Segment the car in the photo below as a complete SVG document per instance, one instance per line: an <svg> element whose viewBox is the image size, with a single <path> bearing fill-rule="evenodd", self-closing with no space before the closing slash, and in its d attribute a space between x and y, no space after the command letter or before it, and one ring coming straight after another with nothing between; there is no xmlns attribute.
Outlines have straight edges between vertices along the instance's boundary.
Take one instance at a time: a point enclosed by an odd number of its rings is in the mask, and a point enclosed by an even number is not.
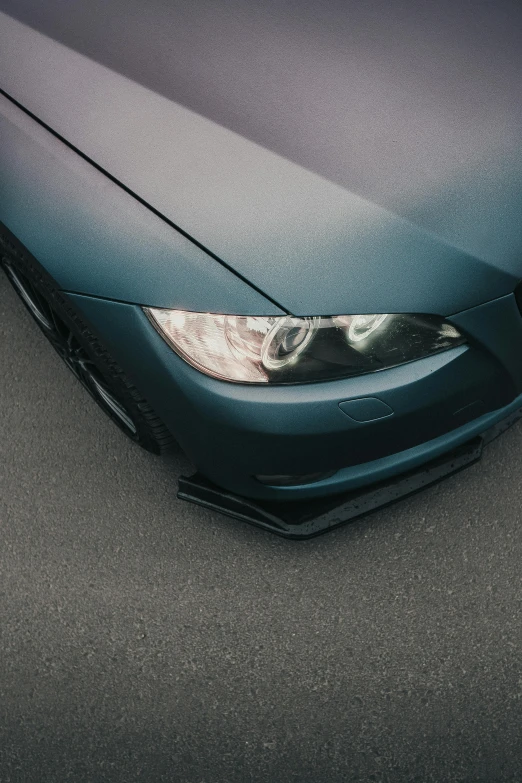
<svg viewBox="0 0 522 783"><path fill-rule="evenodd" d="M315 535L435 482L480 459L484 444L522 416L522 303L521 4L504 0L489 5L441 0L437 3L273 0L262 4L247 1L135 0L0 0L0 243L2 268L39 327L94 399L130 439L157 454L178 443L196 467L196 474L179 479L180 497L295 539Z"/></svg>

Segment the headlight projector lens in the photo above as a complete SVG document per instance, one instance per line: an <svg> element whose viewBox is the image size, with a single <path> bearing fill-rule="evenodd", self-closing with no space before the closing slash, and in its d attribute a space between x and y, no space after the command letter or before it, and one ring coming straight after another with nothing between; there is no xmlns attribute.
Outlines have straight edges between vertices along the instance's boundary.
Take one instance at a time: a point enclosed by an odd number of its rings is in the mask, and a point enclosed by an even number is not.
<svg viewBox="0 0 522 783"><path fill-rule="evenodd" d="M320 318L304 319L288 318L281 322L276 322L264 339L261 351L261 360L264 367L270 370L276 370L298 360L299 355L303 353L313 338L319 326Z"/></svg>

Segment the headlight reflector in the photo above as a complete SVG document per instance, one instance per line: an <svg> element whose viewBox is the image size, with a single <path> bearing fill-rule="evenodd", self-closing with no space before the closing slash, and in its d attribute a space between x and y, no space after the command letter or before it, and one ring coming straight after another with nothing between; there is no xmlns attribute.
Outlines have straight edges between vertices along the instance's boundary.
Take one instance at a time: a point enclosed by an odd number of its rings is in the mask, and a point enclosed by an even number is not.
<svg viewBox="0 0 522 783"><path fill-rule="evenodd" d="M341 378L368 373L402 364L464 343L465 339L453 325L439 316L412 314L378 314L299 318L291 316L271 317L226 315L151 308L143 309L158 331L179 356L202 372L217 378L237 382L282 384L301 383Z"/></svg>

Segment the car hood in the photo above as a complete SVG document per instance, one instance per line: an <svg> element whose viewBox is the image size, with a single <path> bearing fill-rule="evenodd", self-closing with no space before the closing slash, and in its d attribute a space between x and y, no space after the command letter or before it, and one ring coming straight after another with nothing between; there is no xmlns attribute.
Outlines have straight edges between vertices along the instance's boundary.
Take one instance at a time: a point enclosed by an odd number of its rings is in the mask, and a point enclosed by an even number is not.
<svg viewBox="0 0 522 783"><path fill-rule="evenodd" d="M339 0L258 3L226 0L172 2L125 0L0 0L0 87L53 130L284 309L298 315L356 312L435 312L448 315L511 292L522 275L522 57L519 42L522 8L517 1L475 5L450 1L396 4Z"/></svg>

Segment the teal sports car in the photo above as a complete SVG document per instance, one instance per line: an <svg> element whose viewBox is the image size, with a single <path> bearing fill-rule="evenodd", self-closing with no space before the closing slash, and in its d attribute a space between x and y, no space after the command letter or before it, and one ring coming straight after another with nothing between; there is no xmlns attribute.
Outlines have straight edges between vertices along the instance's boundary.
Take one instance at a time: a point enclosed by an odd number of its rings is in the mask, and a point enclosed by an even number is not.
<svg viewBox="0 0 522 783"><path fill-rule="evenodd" d="M0 0L0 263L9 280L53 347L112 420L135 442L158 454L177 442L197 468L196 475L180 478L178 496L292 538L313 536L428 485L478 460L485 444L522 415L522 3L508 0L495 3L327 0L203 0Z"/></svg>

